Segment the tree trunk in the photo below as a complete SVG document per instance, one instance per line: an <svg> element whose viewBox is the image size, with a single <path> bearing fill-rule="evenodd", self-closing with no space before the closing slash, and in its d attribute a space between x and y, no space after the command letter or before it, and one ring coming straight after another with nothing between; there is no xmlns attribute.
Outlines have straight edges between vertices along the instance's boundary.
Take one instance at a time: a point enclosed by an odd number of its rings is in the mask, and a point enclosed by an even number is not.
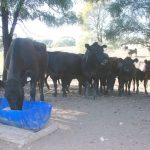
<svg viewBox="0 0 150 150"><path fill-rule="evenodd" d="M3 55L4 59L3 68L3 74L2 79L4 82L7 78L7 72L5 66L5 61L6 55L8 51L10 44L12 40L11 38L9 41L5 40L3 40L3 44L7 45L5 46L4 47L4 57Z"/></svg>
<svg viewBox="0 0 150 150"><path fill-rule="evenodd" d="M4 0L1 2L1 6L2 22L2 30L3 38L4 54L4 59L3 74L3 80L4 82L7 78L7 72L5 66L5 61L6 55L10 46L12 39L15 28L17 23L17 18L18 20L19 13L21 9L21 7L22 7L25 0L21 0L19 1L15 12L14 11L13 21L12 25L10 29L10 34L9 31L8 23L9 17L9 12L7 4L8 2L5 0Z"/></svg>
<svg viewBox="0 0 150 150"><path fill-rule="evenodd" d="M8 29L8 17L9 13L7 7L2 7L2 11L1 9L2 13L2 31L3 37L2 37L4 49L4 61L5 63L5 58L11 42L12 38L13 37L10 37ZM3 65L3 81L7 80L6 79L6 73L7 75L5 67Z"/></svg>

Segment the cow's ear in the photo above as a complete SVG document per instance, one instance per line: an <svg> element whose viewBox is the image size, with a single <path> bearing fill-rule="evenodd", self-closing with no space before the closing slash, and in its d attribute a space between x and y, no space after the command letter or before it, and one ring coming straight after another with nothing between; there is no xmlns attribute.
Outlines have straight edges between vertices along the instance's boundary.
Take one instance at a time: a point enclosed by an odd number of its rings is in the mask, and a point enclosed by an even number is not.
<svg viewBox="0 0 150 150"><path fill-rule="evenodd" d="M147 63L147 59L145 59L144 62Z"/></svg>
<svg viewBox="0 0 150 150"><path fill-rule="evenodd" d="M85 44L85 48L90 49L90 45L89 44Z"/></svg>
<svg viewBox="0 0 150 150"><path fill-rule="evenodd" d="M102 45L103 48L107 48L107 45Z"/></svg>
<svg viewBox="0 0 150 150"><path fill-rule="evenodd" d="M138 59L136 57L133 61L133 63L136 62L138 62Z"/></svg>

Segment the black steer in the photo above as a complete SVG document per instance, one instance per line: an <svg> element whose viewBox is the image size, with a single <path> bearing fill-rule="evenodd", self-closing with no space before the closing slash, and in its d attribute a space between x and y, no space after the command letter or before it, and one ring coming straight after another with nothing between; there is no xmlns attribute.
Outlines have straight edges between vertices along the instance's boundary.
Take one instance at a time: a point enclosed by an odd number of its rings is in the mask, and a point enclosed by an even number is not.
<svg viewBox="0 0 150 150"><path fill-rule="evenodd" d="M23 87L28 79L26 79L29 75L31 78L31 87L30 92L31 100L35 100L36 89L36 85L37 81L39 81L40 91L40 100L44 100L43 88L44 84L44 78L47 67L47 62L48 62L46 50L46 45L42 43L37 42L30 39L24 38L16 38L11 44L5 60L5 66L7 70L7 78L5 86L5 96L8 100L11 109L17 110L21 110L22 108L24 96L24 91Z"/></svg>
<svg viewBox="0 0 150 150"><path fill-rule="evenodd" d="M89 94L89 89L91 82L92 79L93 81L93 89L94 91L93 96L94 100L95 98L98 94L98 86L99 74L99 70L101 66L101 65L105 65L108 61L108 57L109 58L107 54L105 53L104 52L104 48L108 47L105 45L101 46L96 42L91 45L87 44L85 44L86 49L87 49L83 57L82 66L82 71L84 75L85 81L85 94L87 98Z"/></svg>

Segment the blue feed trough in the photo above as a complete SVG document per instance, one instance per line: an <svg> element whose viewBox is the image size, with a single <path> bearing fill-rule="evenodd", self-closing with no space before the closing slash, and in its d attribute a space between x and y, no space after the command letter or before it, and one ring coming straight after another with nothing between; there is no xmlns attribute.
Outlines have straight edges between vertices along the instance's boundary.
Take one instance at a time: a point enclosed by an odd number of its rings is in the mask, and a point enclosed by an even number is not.
<svg viewBox="0 0 150 150"><path fill-rule="evenodd" d="M0 123L1 123L14 126L17 127L31 130L38 131L44 127L48 121L51 115L52 107L52 105L46 102L35 102L24 100L23 107L24 108L20 111L21 110L9 110L5 109L10 106L9 105L7 99L3 98L0 98Z"/></svg>

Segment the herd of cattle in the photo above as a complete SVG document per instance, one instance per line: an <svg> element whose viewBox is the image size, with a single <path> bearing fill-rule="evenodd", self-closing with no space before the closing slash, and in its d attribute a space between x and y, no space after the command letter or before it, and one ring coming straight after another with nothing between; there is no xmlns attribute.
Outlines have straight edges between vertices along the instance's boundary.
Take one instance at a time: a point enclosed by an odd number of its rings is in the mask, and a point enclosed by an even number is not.
<svg viewBox="0 0 150 150"><path fill-rule="evenodd" d="M145 92L147 93L146 86L147 86L147 82L150 77L150 61L145 60L145 69L143 72L135 67L134 63L139 61L137 58L133 60L129 56L124 59L115 57L109 57L103 50L108 46L104 45L100 45L96 42L91 45L85 44L86 51L85 54L78 54L63 52L55 51L57 52L50 52L46 51L46 45L26 38L16 38L12 43L7 54L5 61L5 66L7 70L7 79L5 83L5 96L8 100L11 109L17 109L21 110L22 108L24 96L24 91L23 87L27 82L27 77L31 77L30 86L31 86L30 91L31 100L35 101L36 90L36 86L38 82L40 93L40 99L44 101L43 87L45 82L48 87L47 78L50 76L53 81L55 91L53 96L57 96L57 81L61 79L63 96L67 96L67 92L72 79L77 79L79 83L79 94L81 94L84 88L84 93L88 98L90 89L91 87L93 92L92 94L94 98L101 92L108 93L113 91L116 78L118 78L118 84L119 82L118 90L118 94L121 95L125 93L130 95L130 88L132 79L137 86L136 90L138 93L139 81L145 80L144 81Z"/></svg>

